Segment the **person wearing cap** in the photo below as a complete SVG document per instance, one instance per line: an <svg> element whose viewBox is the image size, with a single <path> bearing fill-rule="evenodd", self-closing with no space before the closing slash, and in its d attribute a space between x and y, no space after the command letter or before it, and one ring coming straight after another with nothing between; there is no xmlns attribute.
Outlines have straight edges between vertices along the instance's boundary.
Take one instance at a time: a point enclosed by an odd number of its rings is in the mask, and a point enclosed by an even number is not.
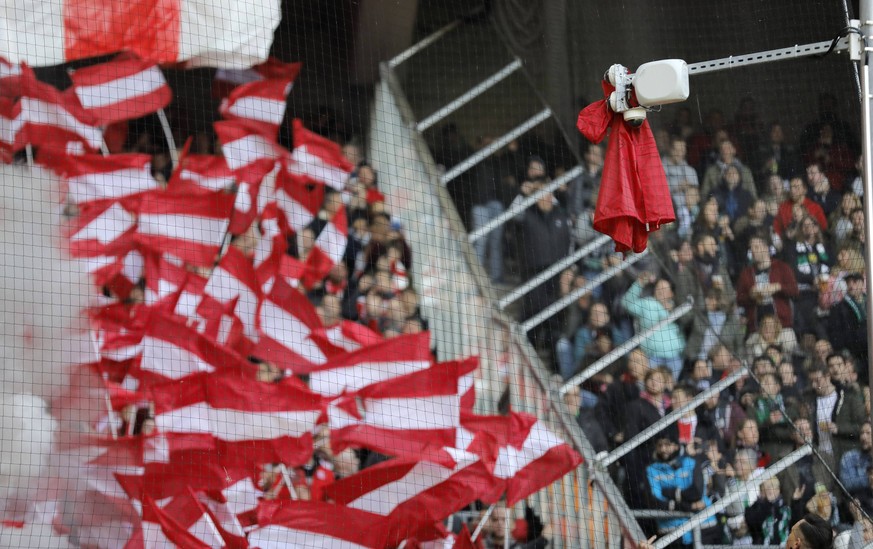
<svg viewBox="0 0 873 549"><path fill-rule="evenodd" d="M836 352L847 350L857 359L860 364L868 364L866 326L866 284L863 276L858 273L849 273L845 278L847 289L846 294L841 301L832 308L827 322L830 339ZM860 382L865 385L868 381L868 375L867 368L862 368L860 374Z"/></svg>

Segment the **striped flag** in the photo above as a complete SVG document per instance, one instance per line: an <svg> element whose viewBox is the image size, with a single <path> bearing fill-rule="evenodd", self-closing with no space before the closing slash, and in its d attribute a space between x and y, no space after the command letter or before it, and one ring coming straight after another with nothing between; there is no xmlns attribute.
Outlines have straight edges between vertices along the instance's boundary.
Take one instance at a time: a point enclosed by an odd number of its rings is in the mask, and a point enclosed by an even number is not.
<svg viewBox="0 0 873 549"><path fill-rule="evenodd" d="M117 122L139 118L164 108L172 101L172 92L159 68L155 62L131 58L126 59L117 59L77 70L71 75L72 87L82 106L100 125L104 126Z"/></svg>
<svg viewBox="0 0 873 549"><path fill-rule="evenodd" d="M388 546L384 543L385 531L385 521L382 516L340 505L310 501L265 501L260 502L257 511L257 528L248 533L249 544L260 549L285 549L290 547L332 549L379 549Z"/></svg>
<svg viewBox="0 0 873 549"><path fill-rule="evenodd" d="M295 119L293 124L294 147L291 157L294 162L289 164L288 169L292 174L304 175L321 182L338 190L343 191L350 174L354 167L344 156L338 144L305 128L299 119Z"/></svg>
<svg viewBox="0 0 873 549"><path fill-rule="evenodd" d="M151 172L151 156L144 154L115 154L107 156L95 154L69 155L59 151L50 149L39 151L36 161L51 169L65 180L69 199L72 203L79 204L94 200L109 198L119 199L136 193L155 189L159 187Z"/></svg>
<svg viewBox="0 0 873 549"><path fill-rule="evenodd" d="M334 216L319 233L313 246L306 257L305 264L306 270L301 281L306 288L312 288L326 277L334 266L342 261L346 249L348 238L348 228L345 207L341 206Z"/></svg>
<svg viewBox="0 0 873 549"><path fill-rule="evenodd" d="M132 2L120 0L34 0L26 4L12 4L0 13L0 25L12 39L4 42L4 53L11 63L25 61L34 66L52 66L75 60L128 51L143 59L158 63L185 63L190 66L246 68L267 58L274 32L281 19L280 3L268 0L253 0L242 3L226 3L185 0L166 2L155 0Z"/></svg>

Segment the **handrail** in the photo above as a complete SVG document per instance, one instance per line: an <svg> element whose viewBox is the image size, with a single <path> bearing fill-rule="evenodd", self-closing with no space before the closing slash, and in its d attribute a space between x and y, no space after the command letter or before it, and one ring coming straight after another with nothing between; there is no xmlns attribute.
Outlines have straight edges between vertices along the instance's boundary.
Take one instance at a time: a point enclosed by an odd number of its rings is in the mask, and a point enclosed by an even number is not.
<svg viewBox="0 0 873 549"><path fill-rule="evenodd" d="M664 326L683 316L693 308L693 299L690 299L672 311L667 317L645 331L637 334L602 357L563 384L560 390L561 395L565 394L572 388L579 385L592 377L625 355L638 346L647 338Z"/></svg>
<svg viewBox="0 0 873 549"><path fill-rule="evenodd" d="M611 452L600 461L605 466L609 466L660 432L680 419L682 415L697 408L712 396L718 394L748 373L747 367L741 367L696 396L686 405L666 415Z"/></svg>
<svg viewBox="0 0 873 549"><path fill-rule="evenodd" d="M534 288L542 284L599 248L611 241L610 237L603 235L593 241L578 249L568 256L557 262L545 270L539 273L500 299L497 303L498 308L502 310Z"/></svg>
<svg viewBox="0 0 873 549"><path fill-rule="evenodd" d="M469 157L453 167L441 177L441 183L445 185L483 160L496 152L537 125L549 118L552 114L550 108L545 108L521 124L517 126L487 146L474 153Z"/></svg>
<svg viewBox="0 0 873 549"><path fill-rule="evenodd" d="M387 64L392 70L419 52L440 39L446 34L450 32L461 23L462 19L456 19L447 25L436 31L405 50L388 61Z"/></svg>
<svg viewBox="0 0 873 549"><path fill-rule="evenodd" d="M517 58L502 69L489 77L448 104L439 109L416 125L417 132L423 132L438 122L451 114L518 70L522 64L520 59Z"/></svg>
<svg viewBox="0 0 873 549"><path fill-rule="evenodd" d="M516 216L534 204L543 196L554 191L582 173L582 166L576 166L564 174L557 178L522 200L513 204L504 212L478 229L468 234L468 240L472 243L478 240L487 234Z"/></svg>
<svg viewBox="0 0 873 549"><path fill-rule="evenodd" d="M648 248L641 253L630 256L617 265L607 268L586 284L572 291L520 325L525 332L528 332L546 320L570 305L580 297L590 292L643 258L648 254Z"/></svg>

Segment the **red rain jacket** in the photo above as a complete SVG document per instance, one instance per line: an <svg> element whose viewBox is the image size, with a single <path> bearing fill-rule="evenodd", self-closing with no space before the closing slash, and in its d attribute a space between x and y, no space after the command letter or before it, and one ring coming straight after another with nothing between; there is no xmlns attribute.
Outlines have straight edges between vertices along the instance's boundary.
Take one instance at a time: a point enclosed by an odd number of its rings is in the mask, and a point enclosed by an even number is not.
<svg viewBox="0 0 873 549"><path fill-rule="evenodd" d="M610 128L611 133L607 149L593 224L594 229L613 238L616 252L632 251L639 253L646 249L648 232L656 230L663 224L675 221L675 215L667 181L652 132L646 120L640 128L634 128L625 123L622 115L610 111L607 100L599 100L580 111L576 127L590 142L597 143L603 140ZM605 80L602 84L606 98L615 89Z"/></svg>

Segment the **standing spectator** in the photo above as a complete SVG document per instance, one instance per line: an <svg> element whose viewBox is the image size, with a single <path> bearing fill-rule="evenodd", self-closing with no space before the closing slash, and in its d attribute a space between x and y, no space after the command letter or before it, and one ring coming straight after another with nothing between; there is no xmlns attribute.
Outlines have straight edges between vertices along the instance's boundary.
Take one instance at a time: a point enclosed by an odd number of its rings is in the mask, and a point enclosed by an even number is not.
<svg viewBox="0 0 873 549"><path fill-rule="evenodd" d="M532 278L567 255L571 241L571 225L569 217L564 209L556 203L551 193L545 193L535 204L524 212L521 218L520 248L522 255L523 276L525 280ZM533 289L525 296L522 312L523 318L530 318L552 303L558 295L558 277L556 276ZM532 333L532 338L537 346L541 348L550 349L554 347L553 334L559 333L558 318L554 317L539 326ZM532 184L532 193L539 191L543 184L542 180ZM537 160L532 160L528 171L536 164Z"/></svg>
<svg viewBox="0 0 873 549"><path fill-rule="evenodd" d="M757 330L757 320L767 314L776 314L783 327L793 327L792 299L798 295L797 283L791 268L780 260L771 258L769 245L760 235L750 238L749 247L752 263L741 272L737 282L737 304L744 308L748 323L748 329L751 333Z"/></svg>
<svg viewBox="0 0 873 549"><path fill-rule="evenodd" d="M740 492L739 499L727 506L725 513L727 519L726 524L733 538L734 543L738 545L751 544L751 538L745 519L745 510L751 506L758 498L758 489L751 480L759 477L764 470L758 468L755 452L750 450L741 450L736 453L732 461L734 476L727 478L726 497Z"/></svg>
<svg viewBox="0 0 873 549"><path fill-rule="evenodd" d="M642 272L636 283L628 290L622 300L622 307L634 317L639 332L647 331L669 316L675 305L673 299L674 295L671 283L666 279L656 279L650 272ZM663 365L669 368L673 376L673 380L678 380L682 370L682 355L685 345L685 339L675 320L657 329L641 343L641 347L646 353L653 367ZM653 297L642 297L643 286L654 283Z"/></svg>
<svg viewBox="0 0 873 549"><path fill-rule="evenodd" d="M632 403L639 399L650 370L648 360L643 351L637 348L628 354L625 372L607 388L603 401L603 428L608 439L616 446L624 442L629 413Z"/></svg>
<svg viewBox="0 0 873 549"><path fill-rule="evenodd" d="M661 372L657 369L652 368L646 373L643 390L637 399L631 402L628 408L624 436L624 441L629 440L664 417L666 409L664 398L665 381ZM625 467L627 472L628 492L628 499L633 507L639 507L646 500L644 496L647 492L647 481L645 471L650 462L655 449L653 440L649 439L627 455L625 459Z"/></svg>
<svg viewBox="0 0 873 549"><path fill-rule="evenodd" d="M684 197L685 190L691 187L699 188L699 182L697 173L688 163L686 158L687 154L687 145L684 139L678 136L673 136L670 142L670 150L668 155L662 158L662 162L671 194L674 198L675 205L679 207L683 206L685 202Z"/></svg>
<svg viewBox="0 0 873 549"><path fill-rule="evenodd" d="M596 144L589 144L583 158L583 173L573 180L570 184L567 208L569 214L575 221L585 211L594 207L595 203L594 197L597 190L599 190L604 160L603 146Z"/></svg>
<svg viewBox="0 0 873 549"><path fill-rule="evenodd" d="M859 208L852 211L850 215L850 219L852 227L850 232L838 244L842 246L854 248L863 254L866 240L865 227L865 215L863 209Z"/></svg>
<svg viewBox="0 0 873 549"><path fill-rule="evenodd" d="M737 151L735 145L729 140L723 140L719 146L719 157L715 164L709 167L705 172L701 186L701 192L702 196L708 196L715 191L726 172L729 166L734 166L737 170L740 176L740 186L754 198L757 198L757 191L751 171L750 169L737 158Z"/></svg>
<svg viewBox="0 0 873 549"><path fill-rule="evenodd" d="M695 460L696 450L692 442L690 452L680 456L679 445L668 437L658 437L653 463L647 467L646 474L648 483L650 504L653 508L672 511L701 511L712 504L703 476L703 461ZM705 541L712 543L720 538L715 517L709 517L702 525ZM687 522L687 518L658 520L659 534L677 528ZM687 546L691 545L692 537L690 530L682 537L682 543Z"/></svg>
<svg viewBox="0 0 873 549"><path fill-rule="evenodd" d="M703 302L703 307L699 307L695 302L695 318L685 350L685 356L686 360L705 359L708 355L719 343L726 345L732 354L738 355L743 344L744 330L735 313L734 301L728 301L721 290L711 287L706 293Z"/></svg>
<svg viewBox="0 0 873 549"><path fill-rule="evenodd" d="M811 332L821 336L823 332L818 321L819 287L827 283L833 258L833 254L823 237L819 226L811 216L805 216L800 222L800 230L795 239L786 239L783 252L785 262L792 268L798 287L798 294L794 302L794 326L799 333Z"/></svg>
<svg viewBox="0 0 873 549"><path fill-rule="evenodd" d="M794 466L784 471L780 476L782 484L783 496L786 500L790 498L793 502L797 501L802 504L808 501L815 493L815 485L821 483L828 490L832 484L832 477L828 469L832 470L834 465L827 455L823 455L824 461L820 460L817 456L810 454L799 459ZM794 444L793 451L813 441L813 429L810 420L804 417L800 417L794 420L795 431L792 436Z"/></svg>
<svg viewBox="0 0 873 549"><path fill-rule="evenodd" d="M837 263L831 268L830 275L822 286L819 299L819 307L825 312L829 312L832 307L844 299L847 291L847 285L846 278L851 274L859 274L863 275L864 267L864 260L859 251L854 248L841 248L837 253Z"/></svg>
<svg viewBox="0 0 873 549"><path fill-rule="evenodd" d="M768 314L760 319L758 331L752 334L746 341L746 356L750 360L765 354L766 350L771 346L778 346L781 351L786 353L791 354L797 349L797 341L795 333L791 328L783 328L780 323L778 318L772 314Z"/></svg>
<svg viewBox="0 0 873 549"><path fill-rule="evenodd" d="M720 450L724 452L728 449L728 441L733 440L740 426L746 418L745 412L730 392L727 391L721 394L713 395L705 401L703 406L698 410L699 422L714 425L719 434L718 441Z"/></svg>
<svg viewBox="0 0 873 549"><path fill-rule="evenodd" d="M844 453L854 445L858 444L861 426L866 417L863 398L860 394L837 387L833 384L827 368L819 367L809 372L808 377L813 393L808 396L806 402L811 423L814 427L814 436L819 452L832 458L834 463L839 463Z"/></svg>
<svg viewBox="0 0 873 549"><path fill-rule="evenodd" d="M791 523L791 510L780 493L780 483L778 478L772 478L760 483L760 496L755 503L745 510L745 520L752 538L752 543L760 545L780 545L788 539Z"/></svg>
<svg viewBox="0 0 873 549"><path fill-rule="evenodd" d="M504 212L504 207L500 198L499 189L502 184L499 169L498 158L491 157L478 164L476 169L471 191L471 208L470 217L474 231L481 228ZM503 268L503 227L499 225L473 243L480 262L485 267L493 284L502 284ZM491 137L483 137L482 147L487 146L491 141Z"/></svg>
<svg viewBox="0 0 873 549"><path fill-rule="evenodd" d="M761 376L761 391L755 400L750 413L756 419L759 429L762 449L773 461L777 461L789 453L792 447L794 431L787 418L797 418L797 412L793 402L786 401L781 393L781 385L778 378L775 374L768 373Z"/></svg>
<svg viewBox="0 0 873 549"><path fill-rule="evenodd" d="M676 199L675 214L676 212L677 233L680 238L686 239L691 237L694 223L700 213L700 203L701 199L700 195L699 188L694 186L688 186L682 193L681 200Z"/></svg>
<svg viewBox="0 0 873 549"><path fill-rule="evenodd" d="M578 371L583 359L587 354L591 354L592 347L600 334L604 332L609 334L614 343L616 335L612 329L610 322L611 322L608 309L605 304L598 302L591 306L587 322L576 333L574 338L573 357L573 368L565 378L568 379Z"/></svg>
<svg viewBox="0 0 873 549"><path fill-rule="evenodd" d="M828 322L828 333L836 351L848 350L857 360L861 364L867 365L868 357L866 335L866 288L864 278L860 273L850 273L845 278L847 286L846 296L832 308ZM863 375L867 373L862 371L862 380L867 381Z"/></svg>
<svg viewBox="0 0 873 549"><path fill-rule="evenodd" d="M702 309L704 297L709 290L716 290L720 293L723 300L719 308L724 309L732 306L736 300L736 293L733 286L720 249L716 240L712 235L703 233L695 236L692 243L694 256L687 269L680 270L676 275L677 297L680 302L685 302L690 296Z"/></svg>
<svg viewBox="0 0 873 549"><path fill-rule="evenodd" d="M734 265L744 265L749 241L752 236L757 235L770 235L772 239L772 224L773 218L769 215L765 200L759 198L753 202L746 214L738 219L734 225L735 240L731 251Z"/></svg>
<svg viewBox="0 0 873 549"><path fill-rule="evenodd" d="M821 164L815 162L810 164L806 168L806 173L809 190L809 197L821 207L825 215L829 216L839 207L840 201L840 194L832 189L829 179L822 170Z"/></svg>
<svg viewBox="0 0 873 549"><path fill-rule="evenodd" d="M834 210L828 217L828 224L834 241L839 243L851 234L852 228L851 214L854 211L863 207L859 196L851 192L846 192L840 200L840 207Z"/></svg>
<svg viewBox="0 0 873 549"><path fill-rule="evenodd" d="M807 187L802 178L794 176L789 183L789 194L788 199L781 203L774 221L774 231L782 237L805 215L811 215L823 230L827 229L827 219L821 207L807 196Z"/></svg>
<svg viewBox="0 0 873 549"><path fill-rule="evenodd" d="M757 174L765 179L770 176L776 175L783 179L787 179L796 175L799 170L799 156L794 147L786 142L783 128L780 122L772 122L769 128L768 139L759 149L758 155Z"/></svg>
<svg viewBox="0 0 873 549"><path fill-rule="evenodd" d="M712 194L718 202L721 210L727 215L732 224L748 211L755 199L752 194L740 186L741 180L741 176L739 168L734 165L730 165L725 168L719 184L712 190Z"/></svg>
<svg viewBox="0 0 873 549"><path fill-rule="evenodd" d="M840 460L839 477L841 482L849 493L854 495L868 486L868 472L873 465L873 432L870 421L865 421L861 427L859 438L860 446L847 451Z"/></svg>

